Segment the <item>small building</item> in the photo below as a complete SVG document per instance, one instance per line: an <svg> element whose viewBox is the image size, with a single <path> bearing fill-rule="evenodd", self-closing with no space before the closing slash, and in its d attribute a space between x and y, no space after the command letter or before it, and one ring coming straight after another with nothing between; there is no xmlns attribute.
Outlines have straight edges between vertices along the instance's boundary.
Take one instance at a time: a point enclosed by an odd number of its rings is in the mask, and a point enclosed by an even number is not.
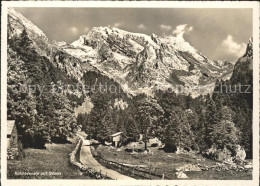
<svg viewBox="0 0 260 186"><path fill-rule="evenodd" d="M18 135L17 129L16 127L15 120L8 120L7 123L7 159L13 159L17 157L19 152L18 139L19 136Z"/></svg>
<svg viewBox="0 0 260 186"><path fill-rule="evenodd" d="M113 143L115 147L118 147L121 141L123 132L117 132L117 133L110 135L112 139L112 143Z"/></svg>
<svg viewBox="0 0 260 186"><path fill-rule="evenodd" d="M162 146L162 142L156 137L154 138L149 139L149 141L148 142L151 147L158 147L156 146L161 147Z"/></svg>

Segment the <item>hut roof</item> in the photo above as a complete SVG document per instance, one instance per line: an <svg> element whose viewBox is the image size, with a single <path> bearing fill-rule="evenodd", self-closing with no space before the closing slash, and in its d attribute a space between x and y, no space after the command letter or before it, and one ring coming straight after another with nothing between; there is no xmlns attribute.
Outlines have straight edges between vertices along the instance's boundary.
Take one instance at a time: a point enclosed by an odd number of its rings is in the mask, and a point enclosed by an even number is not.
<svg viewBox="0 0 260 186"><path fill-rule="evenodd" d="M13 128L15 125L15 120L8 120L7 123L7 135L11 135Z"/></svg>
<svg viewBox="0 0 260 186"><path fill-rule="evenodd" d="M114 137L119 135L123 133L124 132L117 132L117 133L110 135L110 136Z"/></svg>

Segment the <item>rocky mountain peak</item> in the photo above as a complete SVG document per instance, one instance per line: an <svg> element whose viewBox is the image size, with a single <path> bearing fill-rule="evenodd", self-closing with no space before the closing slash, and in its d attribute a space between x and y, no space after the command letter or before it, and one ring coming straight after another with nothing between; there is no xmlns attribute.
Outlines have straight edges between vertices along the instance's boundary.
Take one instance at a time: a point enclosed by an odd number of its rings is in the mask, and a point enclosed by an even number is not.
<svg viewBox="0 0 260 186"><path fill-rule="evenodd" d="M180 84L186 87L201 85L213 87L216 78L226 79L230 78L233 67L231 63L219 61L212 61L200 53L185 40L172 36L157 36L156 34L148 35L140 33L133 33L118 28L98 27L94 27L89 31L87 35L83 35L69 46L63 45L62 49L83 61L87 61L109 77L120 83L123 88L131 94L145 93L151 95L155 86L160 89L166 89ZM195 91L193 91L194 96L200 95ZM209 87L203 94L209 93Z"/></svg>
<svg viewBox="0 0 260 186"><path fill-rule="evenodd" d="M240 57L236 63L234 67L234 70L231 78L230 79L231 84L240 83L244 85L249 85L252 80L253 76L252 77L253 67L253 38L251 37L247 45L246 51L244 55L245 56Z"/></svg>
<svg viewBox="0 0 260 186"><path fill-rule="evenodd" d="M250 57L252 57L253 53L253 39L251 36L250 38L247 45L246 52L244 56L245 58L245 56Z"/></svg>
<svg viewBox="0 0 260 186"><path fill-rule="evenodd" d="M8 8L9 21L13 22L16 21L20 23L18 24L12 24L16 26L16 28L12 30L17 33L15 34L19 34L22 33L23 29L27 29L30 33L38 36L45 40L48 40L46 35L44 34L42 30L41 30L36 26L28 19L26 18L18 12L13 8Z"/></svg>

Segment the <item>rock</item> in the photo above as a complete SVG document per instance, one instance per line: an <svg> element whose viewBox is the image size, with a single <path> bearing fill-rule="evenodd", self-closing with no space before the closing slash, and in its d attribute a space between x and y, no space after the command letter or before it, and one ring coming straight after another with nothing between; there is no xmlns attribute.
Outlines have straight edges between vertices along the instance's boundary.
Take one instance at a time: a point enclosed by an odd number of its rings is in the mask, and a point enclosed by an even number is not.
<svg viewBox="0 0 260 186"><path fill-rule="evenodd" d="M184 152L184 149L179 147L177 147L177 149L175 153L178 154L180 154Z"/></svg>
<svg viewBox="0 0 260 186"><path fill-rule="evenodd" d="M237 145L235 149L236 155L235 156L235 160L240 161L244 161L246 157L246 153L244 149L244 148L239 145Z"/></svg>
<svg viewBox="0 0 260 186"><path fill-rule="evenodd" d="M245 165L244 168L247 169L253 169L253 165L251 164L247 164L249 165Z"/></svg>
<svg viewBox="0 0 260 186"><path fill-rule="evenodd" d="M188 177L185 173L181 172L177 172L176 174L175 172L176 178L183 179L187 179Z"/></svg>
<svg viewBox="0 0 260 186"><path fill-rule="evenodd" d="M231 152L225 148L223 150L219 150L217 154L217 160L220 161L225 162L223 161L227 162L231 162L230 163L232 162Z"/></svg>
<svg viewBox="0 0 260 186"><path fill-rule="evenodd" d="M194 165L193 165L190 170L191 171L202 171L198 166Z"/></svg>
<svg viewBox="0 0 260 186"><path fill-rule="evenodd" d="M224 149L217 149L215 145L213 145L205 154L208 158L219 161L229 163L227 164L232 164L233 160L232 155L231 157L231 153L225 146Z"/></svg>
<svg viewBox="0 0 260 186"><path fill-rule="evenodd" d="M113 144L110 142L105 141L105 145L110 146Z"/></svg>
<svg viewBox="0 0 260 186"><path fill-rule="evenodd" d="M211 155L209 154L213 154L217 152L217 149L215 145L213 144L211 148L207 150L209 151L206 152L206 154Z"/></svg>
<svg viewBox="0 0 260 186"><path fill-rule="evenodd" d="M238 169L237 168L237 165L235 164L234 164L230 167L234 170Z"/></svg>
<svg viewBox="0 0 260 186"><path fill-rule="evenodd" d="M162 142L157 138L152 138L151 140L150 138L148 143L151 147L155 147L163 145L162 144Z"/></svg>
<svg viewBox="0 0 260 186"><path fill-rule="evenodd" d="M185 172L190 171L202 171L200 167L197 165L196 165L189 164L185 165L176 169L177 171L181 171Z"/></svg>

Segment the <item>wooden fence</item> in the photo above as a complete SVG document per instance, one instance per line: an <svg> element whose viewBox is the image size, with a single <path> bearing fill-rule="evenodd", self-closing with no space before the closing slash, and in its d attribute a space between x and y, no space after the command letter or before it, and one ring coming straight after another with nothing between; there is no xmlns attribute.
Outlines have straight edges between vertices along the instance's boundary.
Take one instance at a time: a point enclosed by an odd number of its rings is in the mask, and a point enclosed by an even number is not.
<svg viewBox="0 0 260 186"><path fill-rule="evenodd" d="M69 161L71 165L72 165L81 171L85 173L84 174L90 177L90 178L97 179L113 179L109 177L105 174L99 170L96 170L91 167L89 167L80 163L79 158L80 154L80 149L82 145L82 140L80 139L77 144L75 148L70 154L69 157L70 155Z"/></svg>
<svg viewBox="0 0 260 186"><path fill-rule="evenodd" d="M112 161L107 160L103 158L98 154L93 146L91 146L91 151L93 156L99 163L108 168L113 169L125 175L136 178L143 179L147 179L151 180L158 179L156 180L163 179L171 179L166 177L164 176L166 175L156 174L156 169L153 170L151 166L150 169L146 169L142 167L127 165Z"/></svg>

